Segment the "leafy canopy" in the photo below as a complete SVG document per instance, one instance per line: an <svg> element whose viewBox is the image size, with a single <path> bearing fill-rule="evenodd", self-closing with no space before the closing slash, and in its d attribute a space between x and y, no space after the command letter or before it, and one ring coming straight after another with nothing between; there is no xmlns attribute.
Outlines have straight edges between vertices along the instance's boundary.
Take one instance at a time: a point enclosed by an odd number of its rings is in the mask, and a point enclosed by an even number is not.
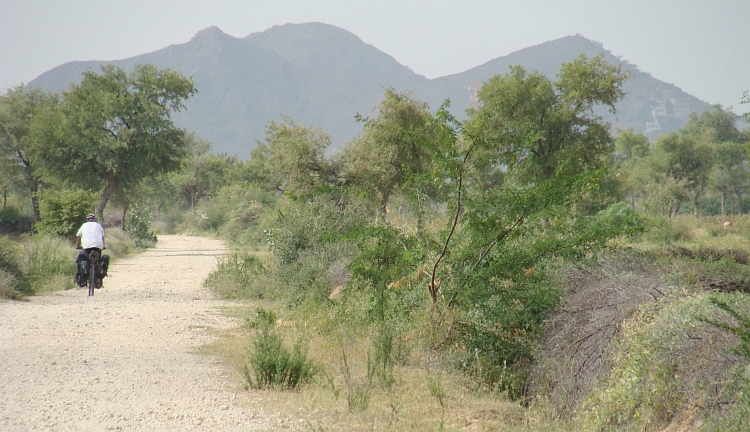
<svg viewBox="0 0 750 432"><path fill-rule="evenodd" d="M34 137L33 156L38 161L44 161L44 168L50 175L67 180L74 185L86 189L102 191L102 196L96 210L100 218L111 195L119 188L130 188L146 178L178 169L185 152L185 132L174 126L171 114L184 108L184 101L196 92L193 81L170 69L160 70L149 64L136 66L131 74L112 65L103 66L101 74L86 71L82 82L63 93L59 104L51 105L33 120L32 131Z"/></svg>

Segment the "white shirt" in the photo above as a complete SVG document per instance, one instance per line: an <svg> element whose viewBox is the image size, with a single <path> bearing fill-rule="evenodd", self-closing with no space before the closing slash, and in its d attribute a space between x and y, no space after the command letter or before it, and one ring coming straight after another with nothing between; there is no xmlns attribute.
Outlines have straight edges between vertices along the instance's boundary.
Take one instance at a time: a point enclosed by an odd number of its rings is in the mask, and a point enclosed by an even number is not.
<svg viewBox="0 0 750 432"><path fill-rule="evenodd" d="M95 248L103 249L104 245L104 229L98 222L86 222L81 226L76 235L77 237L81 237L81 245L82 249Z"/></svg>

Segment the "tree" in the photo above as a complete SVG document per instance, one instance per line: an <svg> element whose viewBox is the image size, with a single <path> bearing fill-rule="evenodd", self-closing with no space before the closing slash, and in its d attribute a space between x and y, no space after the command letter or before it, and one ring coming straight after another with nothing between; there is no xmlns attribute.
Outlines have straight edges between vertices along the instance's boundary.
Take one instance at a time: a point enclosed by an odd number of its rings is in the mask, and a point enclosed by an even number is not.
<svg viewBox="0 0 750 432"><path fill-rule="evenodd" d="M430 121L431 117L426 104L413 99L409 93L399 93L391 88L386 88L384 100L379 104L377 117L366 121L362 134L346 146L340 160L345 184L356 185L366 190L373 190L377 192L381 215L385 215L388 201L392 194L417 176L427 172L431 162L423 144L434 139Z"/></svg>
<svg viewBox="0 0 750 432"><path fill-rule="evenodd" d="M575 61L563 64L554 83L538 72L527 72L520 66L512 66L507 74L493 77L477 92L481 105L471 116L467 129L471 134L488 134L484 141L491 145L489 153L520 181L528 183L540 182L553 177L560 169L572 174L605 166L614 144L608 131L609 127L595 111L596 107L604 107L615 113L615 103L624 96L622 85L629 75L626 70L607 64L602 55L589 59L582 54ZM479 154L486 150L477 148Z"/></svg>
<svg viewBox="0 0 750 432"><path fill-rule="evenodd" d="M3 173L0 186L5 194L9 188L16 187L29 194L31 200L33 216L36 222L40 221L39 203L37 195L43 185L36 163L31 160L29 138L31 121L42 105L55 103L55 96L43 93L38 89L27 89L23 84L8 90L6 94L0 96L0 168Z"/></svg>
<svg viewBox="0 0 750 432"><path fill-rule="evenodd" d="M714 144L715 154L715 162L712 170L710 174L710 184L721 192L722 196L720 207L722 215L726 214L725 207L727 196L732 193L736 194L738 198L738 214L742 215L742 190L747 189L747 174L743 168L747 159L747 149L745 145L733 142L723 142ZM734 211L730 207L730 213Z"/></svg>
<svg viewBox="0 0 750 432"><path fill-rule="evenodd" d="M691 191L694 205L694 214L698 216L698 201L708 183L709 175L713 165L714 150L708 143L693 136L672 132L661 137L653 144L653 152L650 158L654 171L664 173L666 177L674 180L676 184L681 184L686 190ZM678 199L674 212L679 212L682 201Z"/></svg>
<svg viewBox="0 0 750 432"><path fill-rule="evenodd" d="M312 191L316 187L325 184L330 173L330 167L328 162L325 158L325 150L331 143L330 136L318 128L302 126L289 117L283 116L280 122L270 121L266 129L265 142L259 142L258 148L253 152L253 160L266 162L268 169L268 173L276 189L292 195L297 195Z"/></svg>
<svg viewBox="0 0 750 432"><path fill-rule="evenodd" d="M644 184L642 180L641 171L637 169L638 162L650 154L650 144L647 137L641 133L635 133L631 127L626 130L618 130L618 134L615 140L615 145L614 160L617 170L617 176L622 183L630 200L631 207L635 212L635 199L638 194L643 191Z"/></svg>
<svg viewBox="0 0 750 432"><path fill-rule="evenodd" d="M154 65L136 65L131 74L112 65L103 66L101 74L86 72L80 84L72 85L69 91L63 93L61 103L40 112L32 121L33 159L43 163L46 172L79 187L102 192L95 212L100 219L109 200L118 189L132 187L146 178L179 169L181 161L186 152L185 132L174 126L171 114L184 108L184 101L196 92L193 81L170 69L159 70Z"/></svg>
<svg viewBox="0 0 750 432"><path fill-rule="evenodd" d="M197 202L204 197L215 195L226 182L227 171L238 163L236 158L225 154L215 155L211 153L212 142L198 138L193 134L188 134L187 139L188 154L183 163L183 168L171 175L170 181L185 199L191 210L195 209Z"/></svg>
<svg viewBox="0 0 750 432"><path fill-rule="evenodd" d="M747 158L745 146L750 140L750 134L737 128L736 124L737 116L731 112L723 110L718 105L715 110L703 112L700 116L692 114L686 126L681 130L682 134L691 136L713 148L716 158L716 163L711 173L711 182L722 194L721 208L723 214L727 194L731 193L737 195L739 206L738 214L742 214L742 205L743 191L747 188L747 175L743 168Z"/></svg>
<svg viewBox="0 0 750 432"><path fill-rule="evenodd" d="M714 110L703 112L700 116L691 112L688 122L682 130L682 133L699 136L710 131L714 142L729 142L727 141L742 143L747 142L750 137L747 132L738 130L736 124L738 116L729 111L723 110L721 105L717 105Z"/></svg>

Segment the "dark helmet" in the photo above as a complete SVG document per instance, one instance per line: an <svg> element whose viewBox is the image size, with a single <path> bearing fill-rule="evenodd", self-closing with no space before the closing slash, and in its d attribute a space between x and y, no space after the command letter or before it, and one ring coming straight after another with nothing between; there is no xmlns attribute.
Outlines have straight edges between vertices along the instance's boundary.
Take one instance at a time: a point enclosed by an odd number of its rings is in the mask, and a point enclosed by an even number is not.
<svg viewBox="0 0 750 432"><path fill-rule="evenodd" d="M87 221L92 221L92 222L96 220L95 215L93 214L89 214L85 216Z"/></svg>

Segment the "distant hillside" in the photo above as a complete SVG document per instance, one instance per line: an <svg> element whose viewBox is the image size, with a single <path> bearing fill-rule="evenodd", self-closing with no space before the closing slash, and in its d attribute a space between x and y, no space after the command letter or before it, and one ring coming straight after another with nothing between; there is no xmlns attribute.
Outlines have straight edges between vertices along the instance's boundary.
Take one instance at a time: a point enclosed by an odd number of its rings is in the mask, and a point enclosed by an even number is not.
<svg viewBox="0 0 750 432"><path fill-rule="evenodd" d="M400 64L396 60L343 29L320 23L280 25L239 39L225 34L216 27L205 29L188 42L127 59L109 62L90 61L66 63L43 74L28 84L49 91L59 91L80 80L83 71L98 70L100 64L109 63L128 69L139 63L151 63L159 67L170 67L194 78L199 93L187 102L188 109L175 117L176 123L215 143L214 150L246 157L264 133L267 122L285 113L303 124L317 125L332 135L334 144L338 146L353 138L362 128L353 118L356 113L369 114L382 98L384 86L413 91L416 97L427 101L434 110L446 99L451 99L454 113L461 114L471 105L469 89L473 83L480 84L496 74L505 73L509 65L518 64L553 77L562 62L572 60L581 53L591 56L603 53L612 64L623 63L599 45L581 36L570 36L525 49L491 61L462 73L429 80ZM645 131L647 122L651 123L651 137L683 126L689 112L701 112L710 106L677 88L638 71L636 65L624 64L635 76L624 85L628 95L618 106L618 116L604 116L615 127Z"/></svg>

